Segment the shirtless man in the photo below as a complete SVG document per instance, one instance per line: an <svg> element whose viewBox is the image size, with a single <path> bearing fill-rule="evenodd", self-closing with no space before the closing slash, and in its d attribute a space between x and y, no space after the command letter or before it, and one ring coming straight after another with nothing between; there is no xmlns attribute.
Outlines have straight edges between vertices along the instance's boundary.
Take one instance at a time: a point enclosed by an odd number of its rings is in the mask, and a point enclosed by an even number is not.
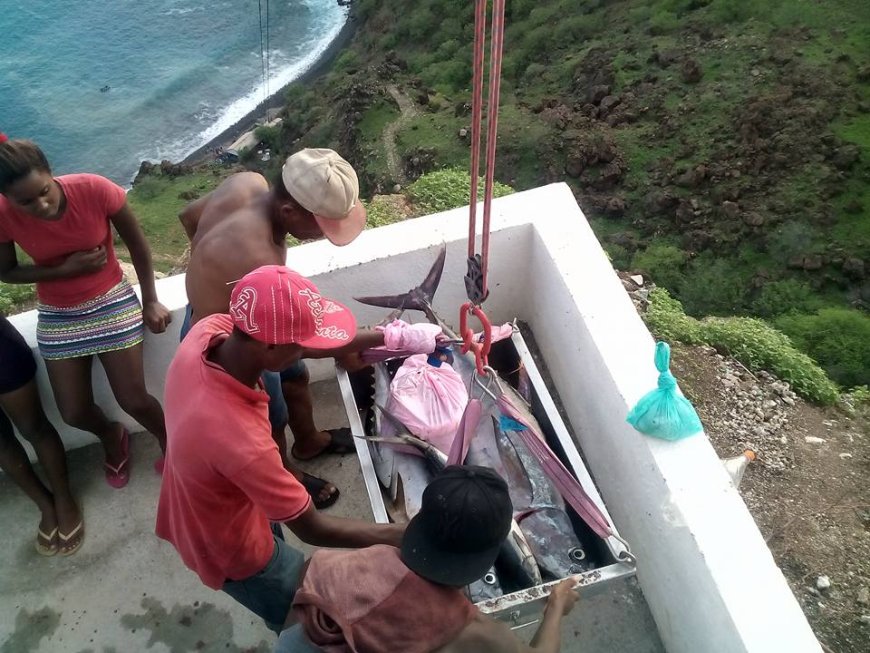
<svg viewBox="0 0 870 653"><path fill-rule="evenodd" d="M233 175L212 192L188 205L179 216L192 245L186 283L189 306L182 332L182 339L192 325L206 316L227 312L234 283L253 270L264 265L285 265L287 253L286 238L288 234L302 240L325 237L338 246L346 245L356 238L365 226L366 212L360 200L357 175L349 163L331 149L305 149L289 157L271 187L262 175L250 171ZM280 373L265 373L263 380L270 395L270 420L285 466L289 469L284 428L289 423L295 439L291 454L301 460L308 460L322 453L348 453L354 451L349 429L320 430L315 427L307 370L301 361ZM339 497L335 485L310 475L293 471L312 495L318 508L328 507ZM304 357L327 357L330 352L305 352Z"/></svg>

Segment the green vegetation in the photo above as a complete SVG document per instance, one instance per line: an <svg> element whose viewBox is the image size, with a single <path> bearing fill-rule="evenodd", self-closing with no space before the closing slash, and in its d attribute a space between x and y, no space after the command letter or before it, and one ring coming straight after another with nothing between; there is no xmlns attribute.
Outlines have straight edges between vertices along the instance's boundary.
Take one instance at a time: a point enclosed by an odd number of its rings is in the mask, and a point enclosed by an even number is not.
<svg viewBox="0 0 870 653"><path fill-rule="evenodd" d="M35 287L32 285L22 285L0 284L0 314L10 314L24 310L35 302Z"/></svg>
<svg viewBox="0 0 870 653"><path fill-rule="evenodd" d="M650 294L650 306L645 318L651 330L661 339L692 344L706 344L729 354L753 371L768 370L789 383L797 393L810 400L824 404L833 404L839 399L839 390L812 358L797 350L789 337L759 319L740 317L712 317L699 320L686 315L679 301L673 299L665 289L657 288Z"/></svg>
<svg viewBox="0 0 870 653"><path fill-rule="evenodd" d="M651 0L507 0L496 178L518 191L562 180L569 184L616 267L645 273L679 300L686 311L666 328L692 332L702 316L721 316L740 333L754 333L760 322L728 322L729 316L758 317L776 325L843 386L866 382L868 318L870 257L870 4L863 0ZM468 135L474 4L461 0L419 0L412 9L398 0L356 0L354 7L359 30L327 76L287 89L282 128L261 134L272 146L273 158L263 169L269 174L291 150L309 146L336 148L356 166L366 200L394 184L383 133L400 115L385 86L391 84L415 104L416 115L398 126L395 141L413 206L375 199L367 202L372 225L389 223L409 214L442 210L467 203ZM174 217L183 202L174 200L188 183L180 178L176 190L139 189L142 217L157 252L175 252L185 243ZM845 325L854 338L835 336L835 325ZM144 203L161 205L152 217L144 215ZM693 336L707 342L714 325ZM461 193L447 178L466 180ZM723 326L717 334L732 337Z"/></svg>
<svg viewBox="0 0 870 653"><path fill-rule="evenodd" d="M408 195L424 213L435 213L466 205L470 203L471 186L470 175L467 170L457 169L446 169L424 175L408 188ZM512 193L513 189L503 184L496 183L493 188L493 197L500 197ZM480 178L478 186L479 197L483 197L484 181Z"/></svg>
<svg viewBox="0 0 870 653"><path fill-rule="evenodd" d="M778 328L789 335L792 341L816 360L828 371L831 376L839 380L846 386L870 385L870 349L867 345L870 340L870 320L867 315L853 309L833 308L825 308L812 315L793 314L780 317L774 322Z"/></svg>

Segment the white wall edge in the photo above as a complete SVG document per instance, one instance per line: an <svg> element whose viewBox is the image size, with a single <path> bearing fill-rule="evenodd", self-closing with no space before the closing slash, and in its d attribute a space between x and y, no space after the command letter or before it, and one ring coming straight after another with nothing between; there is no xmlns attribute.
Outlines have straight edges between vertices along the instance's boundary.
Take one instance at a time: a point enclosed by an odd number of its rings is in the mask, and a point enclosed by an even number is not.
<svg viewBox="0 0 870 653"><path fill-rule="evenodd" d="M654 341L634 309L567 185L553 184L493 201L490 283L491 295L484 308L496 322L518 317L530 323L558 390L593 476L620 533L629 540L639 560L638 576L664 642L669 652L718 653L787 651L797 653L822 650L750 515L703 434L672 444L638 434L625 421L626 413L644 393L656 386L657 374L653 364ZM448 259L435 306L453 324L464 294L467 207L367 231L345 249L321 241L294 248L288 252L288 265L313 279L323 293L351 305L361 324L376 324L386 312L352 302L353 295L402 293L421 282L442 242L448 245ZM186 301L183 275L157 281L158 298L173 312L173 323L167 334L146 336L146 379L150 392L162 400L165 371L175 350ZM60 429L67 449L94 442L91 436L64 426L57 413L41 362L38 382L49 417ZM110 416L135 426L115 405L99 365L95 365L95 397ZM9 318L35 350L36 315L33 311ZM319 361L310 365L314 380L333 376L331 363Z"/></svg>

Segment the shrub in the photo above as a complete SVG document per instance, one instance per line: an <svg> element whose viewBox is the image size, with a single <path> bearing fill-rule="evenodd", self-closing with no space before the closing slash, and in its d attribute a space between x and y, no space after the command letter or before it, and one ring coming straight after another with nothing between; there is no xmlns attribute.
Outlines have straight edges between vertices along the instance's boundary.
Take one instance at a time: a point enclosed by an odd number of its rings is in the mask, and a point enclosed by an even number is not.
<svg viewBox="0 0 870 653"><path fill-rule="evenodd" d="M700 321L686 315L679 301L673 299L664 288L655 288L650 295L650 307L643 317L649 327L658 338L690 344L705 344L724 350L748 368L754 370L768 370L792 385L795 391L808 399L825 404L835 403L839 396L838 388L809 356L797 350L787 336L761 320L751 318L735 317L722 318L714 317Z"/></svg>
<svg viewBox="0 0 870 653"><path fill-rule="evenodd" d="M870 384L870 316L858 310L842 308L825 308L812 315L784 315L776 321L776 326L789 335L798 346L818 361L831 377L847 387Z"/></svg>
<svg viewBox="0 0 870 653"><path fill-rule="evenodd" d="M670 295L666 289L657 286L650 294L650 304L644 318L652 331L661 339L682 342L688 344L700 344L704 342L701 332L699 321L685 314L681 303Z"/></svg>
<svg viewBox="0 0 870 653"><path fill-rule="evenodd" d="M347 49L339 56L334 65L334 70L345 71L350 71L354 69L358 66L358 58L357 53L353 50Z"/></svg>
<svg viewBox="0 0 870 653"><path fill-rule="evenodd" d="M686 253L678 247L669 244L656 242L650 245L644 250L636 253L632 261L631 268L642 272L651 277L656 284L675 291L682 287L684 279L683 267L687 259Z"/></svg>
<svg viewBox="0 0 870 653"><path fill-rule="evenodd" d="M267 147L273 151L277 151L279 149L281 141L281 128L279 124L275 126L261 126L256 128L254 133L256 138ZM250 148L255 150L257 148Z"/></svg>
<svg viewBox="0 0 870 653"><path fill-rule="evenodd" d="M814 292L810 286L804 282L792 279L768 282L762 288L757 298L753 301L751 306L753 314L767 318L771 318L791 312L809 312L817 309L819 300L815 297Z"/></svg>
<svg viewBox="0 0 870 653"><path fill-rule="evenodd" d="M725 259L716 259L705 253L692 261L685 273L685 280L680 290L680 297L688 313L695 316L714 315L730 315L741 310L744 306L748 289L746 282L747 271L736 262Z"/></svg>
<svg viewBox="0 0 870 653"><path fill-rule="evenodd" d="M448 168L429 173L422 176L408 187L408 194L420 210L426 213L433 213L447 210L469 204L470 200L470 174L465 170L457 168ZM513 193L513 188L495 181L493 192L493 197L500 197ZM483 197L484 181L480 178L478 187L479 197Z"/></svg>
<svg viewBox="0 0 870 653"><path fill-rule="evenodd" d="M371 201L364 202L366 209L367 215L366 228L374 228L390 224L401 221L407 217L400 209L395 202L384 196L379 195L374 197Z"/></svg>
<svg viewBox="0 0 870 653"><path fill-rule="evenodd" d="M705 318L701 327L709 345L724 348L735 358L752 370L768 370L789 383L796 392L809 399L824 404L831 404L837 401L839 394L838 388L809 356L797 350L786 335L759 319L740 317L718 318Z"/></svg>
<svg viewBox="0 0 870 653"><path fill-rule="evenodd" d="M23 285L8 285L4 284L0 286L0 314L9 315L19 312L28 304L34 300L35 296L35 286L29 284Z"/></svg>

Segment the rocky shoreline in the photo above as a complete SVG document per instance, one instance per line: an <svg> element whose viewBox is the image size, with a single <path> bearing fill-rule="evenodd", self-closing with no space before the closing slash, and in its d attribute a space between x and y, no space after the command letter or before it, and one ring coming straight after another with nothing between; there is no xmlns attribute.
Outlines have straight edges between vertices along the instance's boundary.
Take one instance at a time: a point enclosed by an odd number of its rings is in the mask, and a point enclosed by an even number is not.
<svg viewBox="0 0 870 653"><path fill-rule="evenodd" d="M340 32L315 63L289 84L281 88L231 127L224 131L216 137L191 153L178 163L182 165L194 165L210 160L216 147L226 148L243 134L253 129L269 110L282 109L285 105L285 92L288 87L297 84L306 84L328 72L335 60L354 36L356 32L357 23L352 0L337 0L339 6L349 6L348 17Z"/></svg>

